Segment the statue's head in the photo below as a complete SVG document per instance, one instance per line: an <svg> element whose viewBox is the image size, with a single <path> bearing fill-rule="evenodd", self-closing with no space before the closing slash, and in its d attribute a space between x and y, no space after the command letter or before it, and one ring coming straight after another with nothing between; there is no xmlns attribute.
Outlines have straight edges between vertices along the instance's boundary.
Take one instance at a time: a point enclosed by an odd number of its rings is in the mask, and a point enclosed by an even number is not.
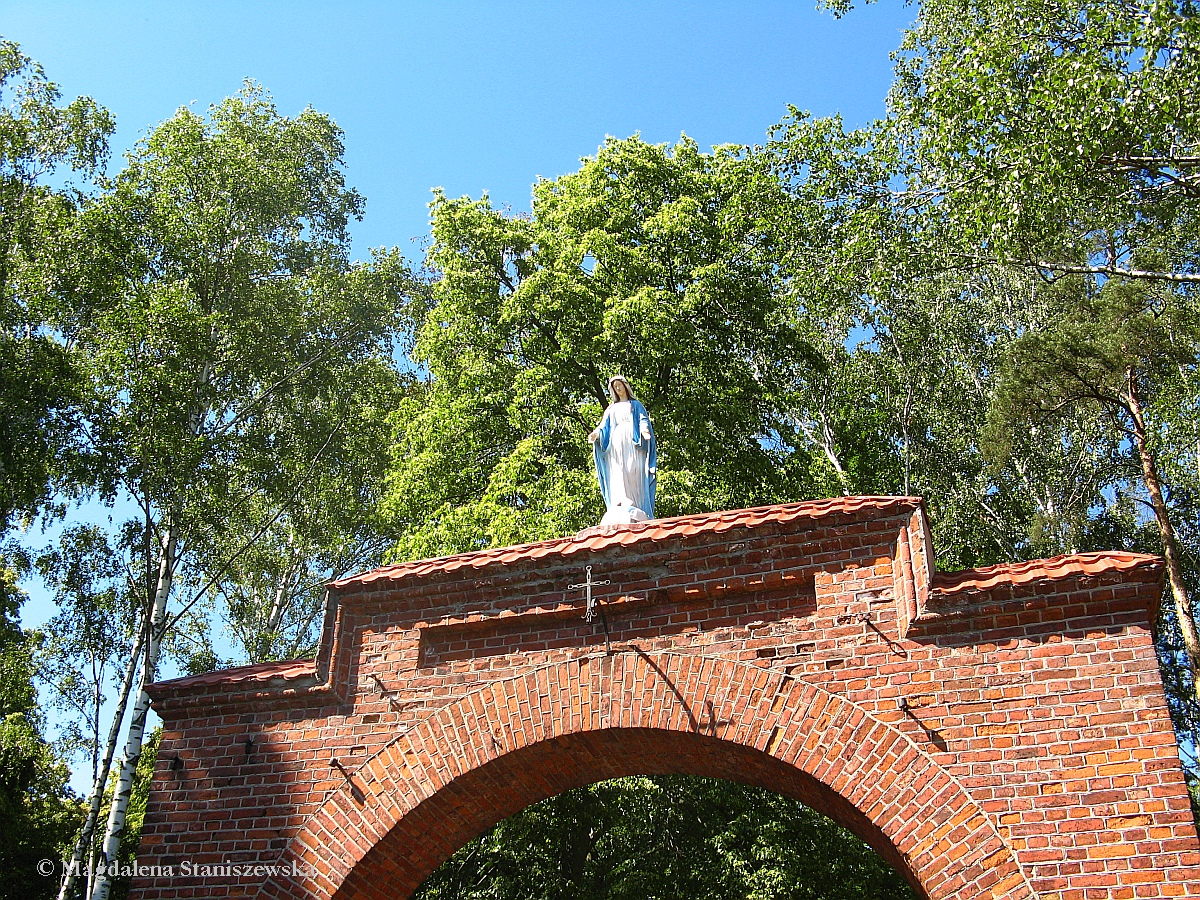
<svg viewBox="0 0 1200 900"><path fill-rule="evenodd" d="M616 375L609 379L608 386L611 402L617 402L635 399L632 390L627 380L621 375Z"/></svg>

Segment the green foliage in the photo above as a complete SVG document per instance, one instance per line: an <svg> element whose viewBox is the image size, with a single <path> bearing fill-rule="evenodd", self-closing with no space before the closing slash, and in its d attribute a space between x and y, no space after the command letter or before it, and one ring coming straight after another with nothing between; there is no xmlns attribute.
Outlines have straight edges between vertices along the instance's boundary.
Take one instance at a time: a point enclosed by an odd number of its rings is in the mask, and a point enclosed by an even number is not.
<svg viewBox="0 0 1200 900"><path fill-rule="evenodd" d="M308 646L320 603L311 581L330 575L330 560L356 566L366 554L359 546L373 527L372 462L385 459L383 409L403 388L392 358L393 336L411 277L397 252L376 252L368 263L350 264L348 222L361 215L363 199L344 184L342 134L328 117L310 109L285 118L262 89L250 83L202 117L184 108L138 143L105 194L87 208L75 231L76 245L87 254L80 283L89 300L62 330L79 352L88 389L82 412L95 492L106 501L124 500L137 510L115 541L129 582L120 591L138 617L129 634L144 637L126 742L102 851L112 861L128 836L127 803L132 802L149 699L144 687L156 678L164 648L189 674L221 666L211 639L213 619L228 618L254 660L297 652ZM99 878L95 893L106 897L108 884Z"/></svg>
<svg viewBox="0 0 1200 900"><path fill-rule="evenodd" d="M0 897L27 900L55 897L57 881L38 874L37 863L45 859L61 859L83 817L82 808L67 786L69 773L65 762L42 735L42 722L34 682L33 645L17 624L17 613L22 594L15 584L17 569L6 564L0 571L0 824L0 869L5 873L0 882Z"/></svg>
<svg viewBox="0 0 1200 900"><path fill-rule="evenodd" d="M304 470L287 472L297 489L283 501L253 496L223 536L222 544L231 560L215 589L228 613L229 627L249 660L290 659L314 654L326 581L378 564L390 542L378 511L392 441L391 410L404 398L407 379L399 378L389 359L358 363L351 379L339 387L336 402L329 405L328 415L337 417L337 426L313 464L304 460Z"/></svg>
<svg viewBox="0 0 1200 900"><path fill-rule="evenodd" d="M939 567L951 569L1054 554L1081 547L1079 538L1112 476L1112 444L1096 424L1079 415L1023 431L1003 465L989 465L979 447L998 372L1013 341L1052 316L1028 274L996 263L964 262L962 237L949 231L936 208L905 188L908 162L882 126L847 133L838 119L816 120L794 110L756 154L785 187L788 199L774 220L782 236L781 281L796 307L825 330L820 345L826 365L803 372L783 404L799 430L795 444L816 450L815 461L827 458L838 478L815 479L819 492L921 494L929 506Z"/></svg>
<svg viewBox="0 0 1200 900"><path fill-rule="evenodd" d="M506 215L484 200L435 198L429 266L437 273L430 308L419 320L415 355L429 379L397 412L398 444L385 507L401 534L395 557L440 553L568 533L600 519L600 507L585 438L605 407L608 375L623 373L653 415L660 445L657 505L663 515L773 500L796 493L797 471L767 440L780 426L770 397L810 351L773 288L776 264L758 220L780 193L735 147L704 154L686 139L672 149L634 139L609 141L575 173L535 185L532 217Z"/></svg>
<svg viewBox="0 0 1200 900"><path fill-rule="evenodd" d="M82 754L91 764L91 778L96 778L102 750L103 707L128 662L139 621L137 586L130 585L122 570L122 558L98 525L72 525L64 529L55 547L48 548L36 558L35 569L54 597L58 611L38 630L35 656L40 681L49 691L48 703L60 713L58 743Z"/></svg>
<svg viewBox="0 0 1200 900"><path fill-rule="evenodd" d="M902 878L856 837L800 803L759 788L717 780L679 776L622 778L574 790L534 805L504 821L454 854L413 895L418 900L449 900L523 898L699 898L823 900L905 900L916 896Z"/></svg>
<svg viewBox="0 0 1200 900"><path fill-rule="evenodd" d="M1111 497L1100 510L1085 507L1074 513L1067 546L1093 548L1139 545L1157 553L1152 537L1147 543L1139 534L1144 520L1128 504L1144 491L1135 433L1141 428L1152 451L1163 448L1163 439L1177 430L1167 424L1180 418L1180 379L1195 370L1200 355L1200 322L1190 308L1162 300L1161 291L1143 284L1114 278L1101 286L1074 275L1040 286L1039 292L1050 311L1042 322L1009 340L999 361L986 425L981 432L982 448L997 465L1027 451L1030 435L1069 433L1090 442L1098 464L1090 494L1095 499L1106 491ZM1187 521L1187 491L1168 494L1177 521ZM1054 485L1057 497L1066 497L1069 484ZM1089 437L1081 424L1085 421L1093 423ZM1166 458L1181 461L1178 455L1167 453Z"/></svg>
<svg viewBox="0 0 1200 900"><path fill-rule="evenodd" d="M27 573L29 566L28 554L11 541L0 547L0 717L16 713L28 713L36 708L37 694L32 680L33 668L31 648L19 623L19 609L26 596L18 585L20 578Z"/></svg>
<svg viewBox="0 0 1200 900"><path fill-rule="evenodd" d="M976 254L990 254L1059 271L1091 263L1111 274L1132 269L1162 276L1196 273L1196 201L1200 196L1200 115L1191 99L1200 81L1200 21L1190 0L1140 0L1128 4L1103 0L988 0L926 0L902 47L892 94L890 133L915 159L914 188L944 200L943 209Z"/></svg>
<svg viewBox="0 0 1200 900"><path fill-rule="evenodd" d="M69 234L78 209L78 192L73 189L51 189L43 181L62 167L89 177L102 169L113 124L108 112L86 97L60 107L60 93L38 65L21 53L17 44L0 38L0 405L5 412L0 418L0 530L6 529L14 516L32 517L49 499L54 487L70 488L73 409L79 401L81 388L68 351L54 331L63 320L62 285L69 277Z"/></svg>
<svg viewBox="0 0 1200 900"><path fill-rule="evenodd" d="M346 289L346 221L361 210L361 199L342 185L340 136L327 118L309 110L293 121L281 117L260 90L250 87L214 109L208 122L185 109L154 131L139 147L117 179L114 191L89 211L88 224L101 256L122 258L124 276L112 298L73 333L89 356L97 400L91 412L96 445L121 450L106 461L107 490L136 485L163 508L199 513L188 490L225 492L222 465L227 459L254 466L263 480L275 472L270 460L292 447L294 434L275 434L279 421L259 421L268 407L297 416L296 432L317 415L305 408L329 392L331 379L349 374L330 365L370 353L392 319L388 306L363 293Z"/></svg>
<svg viewBox="0 0 1200 900"><path fill-rule="evenodd" d="M1023 427L1027 419L1046 420L1077 403L1093 405L1096 414L1114 416L1117 433L1130 428L1127 393L1136 387L1144 401L1151 403L1165 382L1200 363L1200 322L1192 309L1163 301L1145 286L1122 280L1110 280L1098 289L1078 278L1065 278L1044 289L1054 296L1054 321L1013 341L1006 358L991 416L993 445L1005 442L1014 427Z"/></svg>
<svg viewBox="0 0 1200 900"><path fill-rule="evenodd" d="M82 807L67 788L68 770L28 717L21 713L11 713L0 720L0 819L5 825L0 831L0 861L5 873L0 896L28 900L55 897L57 880L38 874L37 865L42 859L58 860L67 852L71 840L83 817Z"/></svg>
<svg viewBox="0 0 1200 900"><path fill-rule="evenodd" d="M143 515L127 525L124 544L146 595L154 595L158 548L169 529L186 557L176 583L192 590L191 604L168 643L190 671L217 664L207 638L207 619L221 600L240 628L253 632L244 644L252 659L264 658L305 648L313 613L312 580L329 574L319 555L337 556L338 541L360 540L373 512L367 485L387 438L378 422L401 388L390 352L403 294L412 280L396 252L378 252L368 264L348 263L348 221L361 215L363 199L343 183L341 134L329 118L310 109L293 118L282 117L262 89L250 84L203 117L183 108L138 145L110 192L89 209L83 225L107 294L70 332L87 358L91 391L88 420L101 496L131 496ZM304 568L302 609L287 624L269 616L274 593L262 585L287 579L296 566Z"/></svg>

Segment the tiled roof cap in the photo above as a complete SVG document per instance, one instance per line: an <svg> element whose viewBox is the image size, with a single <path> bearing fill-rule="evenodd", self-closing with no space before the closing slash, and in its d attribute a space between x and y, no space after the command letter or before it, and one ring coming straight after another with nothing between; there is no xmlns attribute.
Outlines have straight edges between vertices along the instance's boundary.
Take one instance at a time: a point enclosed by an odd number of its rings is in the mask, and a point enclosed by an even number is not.
<svg viewBox="0 0 1200 900"><path fill-rule="evenodd" d="M931 587L936 594L946 596L970 592L986 592L1002 585L1019 585L1045 580L1054 580L1079 575L1096 575L1109 572L1126 572L1142 566L1161 566L1161 559L1156 556L1130 552L1111 551L1063 555L1051 558L1001 564L949 573L935 573Z"/></svg>
<svg viewBox="0 0 1200 900"><path fill-rule="evenodd" d="M786 523L801 519L816 519L835 514L854 514L868 510L877 514L918 508L921 502L917 497L887 496L853 496L658 519L630 525L597 526L567 537L516 546L487 549L443 557L413 561L382 567L331 583L334 588L450 572L466 567L479 568L553 556L566 556L585 551L599 551L613 546L658 541L706 532L719 533L738 527L755 527L770 523Z"/></svg>
<svg viewBox="0 0 1200 900"><path fill-rule="evenodd" d="M258 687L268 687L307 686L316 679L315 660L308 659L259 663L158 682L150 686L148 692L153 700L176 694L180 689L193 690L207 686L222 687L236 686L251 689Z"/></svg>

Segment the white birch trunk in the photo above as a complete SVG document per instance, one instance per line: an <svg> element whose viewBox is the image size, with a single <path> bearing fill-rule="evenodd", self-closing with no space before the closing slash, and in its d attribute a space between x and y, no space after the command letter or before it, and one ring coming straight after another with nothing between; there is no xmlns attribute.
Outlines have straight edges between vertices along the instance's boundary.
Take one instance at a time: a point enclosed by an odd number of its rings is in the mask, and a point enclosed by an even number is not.
<svg viewBox="0 0 1200 900"><path fill-rule="evenodd" d="M849 479L837 455L835 438L826 418L822 415L819 422L820 436L816 433L817 427L810 421L803 419L796 420L798 425L810 443L814 444L822 451L833 468L841 486L845 497L850 495Z"/></svg>
<svg viewBox="0 0 1200 900"><path fill-rule="evenodd" d="M292 540L289 536L289 550L292 554L287 566L278 581L263 633L260 637L257 656L261 659L271 649L267 642L273 642L289 600L291 591L301 569L299 554L292 546Z"/></svg>
<svg viewBox="0 0 1200 900"><path fill-rule="evenodd" d="M114 755L134 678L138 670L138 662L142 652L144 631L135 642L117 701L117 705L107 738L102 760L94 768L94 780L89 796L88 811L83 828L77 838L70 861L66 867L57 900L67 900L77 879L75 873L83 863L85 854L91 859L90 849L101 804L106 780Z"/></svg>
<svg viewBox="0 0 1200 900"><path fill-rule="evenodd" d="M168 623L166 611L175 570L178 563L177 550L179 524L173 515L167 515L160 547L159 570L148 626L145 631L145 660L142 668L137 697L129 724L120 773L115 787L102 848L102 859L107 867L116 862L121 838L125 830L128 807L137 766L141 756L146 721L150 706L150 698L146 689L155 680L161 645ZM193 436L199 435L209 411L202 395L212 376L212 362L205 362L197 380L197 404L189 413L189 430ZM112 882L107 875L97 877L89 895L92 900L108 900Z"/></svg>
<svg viewBox="0 0 1200 900"><path fill-rule="evenodd" d="M116 863L121 838L125 830L127 813L137 766L141 756L146 720L150 705L150 698L146 688L154 681L166 620L166 608L176 564L177 534L175 521L168 521L160 549L160 565L147 632L145 660L142 668L137 697L130 722L119 777L115 787L102 850L102 857L106 867ZM90 900L107 900L112 883L106 874L97 876Z"/></svg>

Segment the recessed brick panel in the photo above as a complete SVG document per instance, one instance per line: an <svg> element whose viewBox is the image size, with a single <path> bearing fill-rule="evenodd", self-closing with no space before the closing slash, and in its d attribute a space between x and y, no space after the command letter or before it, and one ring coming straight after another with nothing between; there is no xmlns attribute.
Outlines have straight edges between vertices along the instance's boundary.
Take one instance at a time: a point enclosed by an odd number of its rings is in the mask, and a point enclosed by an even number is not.
<svg viewBox="0 0 1200 900"><path fill-rule="evenodd" d="M173 876L135 880L134 897L394 898L407 896L454 850L507 815L563 790L620 775L680 772L752 783L801 800L857 832L929 898L1200 897L1200 852L1154 655L1149 621L1161 595L1161 564L1153 557L1122 553L1079 555L957 573L934 573L924 512L916 498L844 498L592 529L571 538L389 567L333 584L318 660L265 664L161 683L152 692L165 727L138 859L145 866L175 866ZM586 623L579 584L590 564L605 617ZM238 874L183 878L184 863L244 866ZM287 872L270 876L253 866L279 866Z"/></svg>

